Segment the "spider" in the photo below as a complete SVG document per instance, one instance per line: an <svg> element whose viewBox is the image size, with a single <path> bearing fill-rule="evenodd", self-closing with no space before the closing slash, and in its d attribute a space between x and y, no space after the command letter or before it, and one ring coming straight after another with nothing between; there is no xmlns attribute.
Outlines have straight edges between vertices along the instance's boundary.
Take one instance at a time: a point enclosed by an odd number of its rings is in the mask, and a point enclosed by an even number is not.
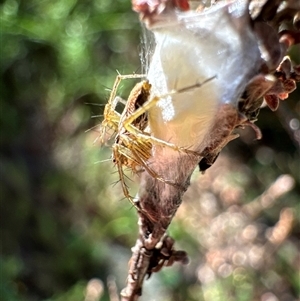
<svg viewBox="0 0 300 301"><path fill-rule="evenodd" d="M114 142L112 146L112 160L117 167L124 196L134 205L133 199L130 195L125 179L123 167L127 167L135 173L145 170L154 178L167 184L177 186L180 185L168 179L165 179L158 174L149 166L148 161L151 157L153 144L164 147L168 147L176 151L191 155L200 156L200 154L186 148L177 146L173 144L154 137L147 131L148 123L148 110L163 98L176 93L184 92L188 90L202 86L203 83L197 83L179 90L174 90L165 95L155 96L151 96L151 85L147 79L145 79L135 85L131 91L127 101L125 101L116 96L118 87L121 81L126 79L143 78L146 76L140 74L122 75L119 74L116 78L108 102L105 107L104 112L104 119L102 122L102 129L101 138L102 144L108 129L112 129L113 133L110 138L114 137ZM125 107L120 115L116 110L116 107L119 102L125 103Z"/></svg>

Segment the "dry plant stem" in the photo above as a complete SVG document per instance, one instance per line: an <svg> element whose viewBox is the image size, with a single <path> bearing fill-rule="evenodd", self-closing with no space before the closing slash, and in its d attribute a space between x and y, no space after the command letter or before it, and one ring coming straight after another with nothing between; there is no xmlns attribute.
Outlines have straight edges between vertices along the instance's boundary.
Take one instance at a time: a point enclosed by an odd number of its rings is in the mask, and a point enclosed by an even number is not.
<svg viewBox="0 0 300 301"><path fill-rule="evenodd" d="M181 203L182 196L188 187L191 174L198 162L198 159L187 155L183 155L176 163L182 171L178 176L177 180L185 184L180 187L176 187L169 185L157 180L147 173L143 173L141 187L143 187L136 205L140 209L139 213L139 237L133 249L133 254L130 263L129 273L126 288L121 292L122 301L129 301L137 300L142 293L142 286L146 275L154 271L159 271L162 267L157 268L161 260L165 258L166 252L169 253L168 259L173 258L167 265L171 265L175 261L186 263L186 252L169 250L173 245L165 247L167 250L160 246L168 245L168 238L165 234L167 228ZM163 158L162 153L175 151L168 149L158 148L155 153L156 155L153 162L156 168L163 168L159 158ZM169 168L168 175L173 174L173 170Z"/></svg>
<svg viewBox="0 0 300 301"><path fill-rule="evenodd" d="M158 228L159 232L155 239L153 236L148 243L148 248L145 247L145 234L150 230L146 227L154 228L155 227L146 215L140 212L139 214L140 234L135 246L132 249L133 254L129 264L129 273L127 281L127 285L125 289L123 289L121 293L122 301L130 301L137 300L142 293L142 288L143 282L146 276L150 277L153 272L158 272L165 266L171 266L175 262L180 262L187 265L188 261L187 253L183 251L176 251L173 247L174 241L171 237L167 236L162 228ZM158 241L157 237L161 237Z"/></svg>
<svg viewBox="0 0 300 301"><path fill-rule="evenodd" d="M129 264L129 271L126 288L123 289L121 293L121 301L133 301L138 300L142 293L142 287L144 279L147 273L148 267L150 262L151 252L146 250L143 246L141 239L140 238L136 241L136 245L132 248L133 254Z"/></svg>

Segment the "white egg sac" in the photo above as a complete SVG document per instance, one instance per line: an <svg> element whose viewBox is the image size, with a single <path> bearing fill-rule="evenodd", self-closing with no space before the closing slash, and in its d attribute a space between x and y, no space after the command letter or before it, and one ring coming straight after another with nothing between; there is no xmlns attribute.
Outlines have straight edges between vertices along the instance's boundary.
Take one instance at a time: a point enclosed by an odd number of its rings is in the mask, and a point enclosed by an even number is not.
<svg viewBox="0 0 300 301"><path fill-rule="evenodd" d="M249 80L258 73L261 62L261 58L257 40L250 26L250 19L245 5L235 4L234 6L226 5L214 7L203 12L172 12L165 15L160 15L157 21L152 23L150 30L154 33L156 45L147 76L152 86L152 95L163 95L173 90L179 90L203 82L209 78L216 77L200 87L188 89L187 91L165 97L149 110L150 128L151 134L157 138L173 143L179 146L199 151L203 150L209 141L205 141L208 133L216 123L217 114L223 104L230 104L235 107ZM222 120L218 120L218 125L222 131Z"/></svg>

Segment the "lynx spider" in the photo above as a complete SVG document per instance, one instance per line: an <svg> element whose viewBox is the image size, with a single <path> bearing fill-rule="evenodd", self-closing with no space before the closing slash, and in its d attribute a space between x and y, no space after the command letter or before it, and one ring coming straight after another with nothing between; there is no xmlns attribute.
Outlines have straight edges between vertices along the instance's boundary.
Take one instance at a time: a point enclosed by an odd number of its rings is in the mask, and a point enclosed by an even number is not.
<svg viewBox="0 0 300 301"><path fill-rule="evenodd" d="M148 110L153 106L161 99L167 96L177 93L184 92L190 89L199 87L204 83L197 83L179 90L169 92L165 95L157 96L150 96L151 85L147 80L143 80L135 85L126 101L116 97L118 87L121 81L127 79L144 78L146 75L139 74L123 75L119 74L116 78L108 102L105 107L104 112L104 119L102 122L102 132L100 136L102 144L108 128L112 129L113 133L110 138L115 135L115 140L112 146L112 159L117 167L124 195L134 204L133 198L130 195L125 179L123 167L127 167L135 173L141 170L138 168L143 168L153 177L158 180L171 185L177 186L180 185L157 174L154 170L150 168L147 161L151 156L152 148L153 144L173 149L173 150L196 156L200 156L200 154L183 147L179 147L171 143L155 138L145 131L148 124ZM119 102L125 103L125 107L121 115L116 111L116 107Z"/></svg>

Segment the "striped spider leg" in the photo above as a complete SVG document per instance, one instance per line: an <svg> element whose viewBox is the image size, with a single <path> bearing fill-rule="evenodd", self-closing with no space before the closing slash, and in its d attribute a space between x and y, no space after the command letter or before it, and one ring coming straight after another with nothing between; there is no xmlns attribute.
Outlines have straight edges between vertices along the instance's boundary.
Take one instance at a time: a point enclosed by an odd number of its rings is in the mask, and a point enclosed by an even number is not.
<svg viewBox="0 0 300 301"><path fill-rule="evenodd" d="M127 102L116 95L118 87L122 80L129 79L136 79L145 77L145 75L141 74L120 75L120 73L116 78L108 101L104 109L104 115L103 113L104 118L101 124L100 140L103 145L105 141L110 139L115 136L118 130L121 114L116 111L116 107L119 102L126 104ZM110 134L108 134L109 130L114 131ZM108 136L108 139L105 137Z"/></svg>

